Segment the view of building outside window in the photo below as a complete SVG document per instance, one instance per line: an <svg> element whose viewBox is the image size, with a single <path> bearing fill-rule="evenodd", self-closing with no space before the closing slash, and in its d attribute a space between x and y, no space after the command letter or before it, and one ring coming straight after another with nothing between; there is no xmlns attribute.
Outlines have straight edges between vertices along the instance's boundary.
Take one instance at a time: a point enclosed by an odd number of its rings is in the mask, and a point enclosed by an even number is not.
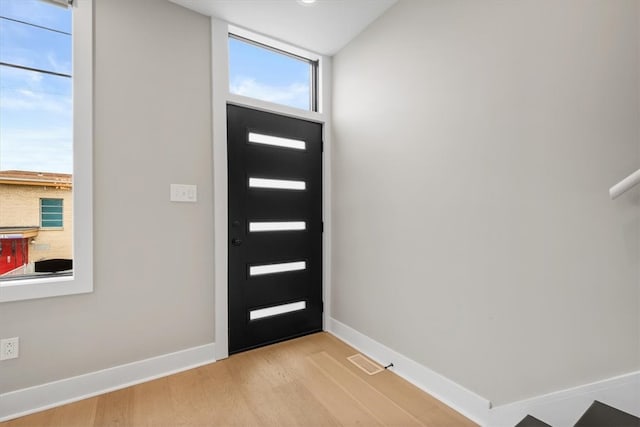
<svg viewBox="0 0 640 427"><path fill-rule="evenodd" d="M38 0L0 0L0 280L31 277L35 274L68 272L72 266L73 160L72 62L71 9Z"/></svg>

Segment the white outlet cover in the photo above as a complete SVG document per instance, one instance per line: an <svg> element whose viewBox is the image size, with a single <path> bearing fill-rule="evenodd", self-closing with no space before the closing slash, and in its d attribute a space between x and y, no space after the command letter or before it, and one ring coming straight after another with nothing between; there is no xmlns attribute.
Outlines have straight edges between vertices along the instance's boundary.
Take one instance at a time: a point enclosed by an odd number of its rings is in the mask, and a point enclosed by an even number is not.
<svg viewBox="0 0 640 427"><path fill-rule="evenodd" d="M19 354L19 337L12 337L14 338L0 339L0 360L7 360L11 359L18 358Z"/></svg>

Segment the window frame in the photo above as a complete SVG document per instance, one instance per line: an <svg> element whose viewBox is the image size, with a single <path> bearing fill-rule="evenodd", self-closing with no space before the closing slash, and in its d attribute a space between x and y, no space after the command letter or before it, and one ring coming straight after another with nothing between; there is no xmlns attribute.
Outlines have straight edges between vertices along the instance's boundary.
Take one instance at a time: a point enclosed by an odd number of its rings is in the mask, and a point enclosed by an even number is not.
<svg viewBox="0 0 640 427"><path fill-rule="evenodd" d="M72 226L74 267L72 275L41 278L8 280L0 282L0 303L75 294L88 293L93 291L93 215L92 182L93 108L93 0L75 0L72 15L72 57L73 131L73 207Z"/></svg>

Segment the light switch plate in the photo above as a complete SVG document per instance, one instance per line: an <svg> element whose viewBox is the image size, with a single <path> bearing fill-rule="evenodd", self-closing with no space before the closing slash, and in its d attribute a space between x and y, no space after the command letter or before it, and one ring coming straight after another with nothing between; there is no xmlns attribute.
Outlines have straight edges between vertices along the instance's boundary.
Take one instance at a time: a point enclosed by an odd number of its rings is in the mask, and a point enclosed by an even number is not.
<svg viewBox="0 0 640 427"><path fill-rule="evenodd" d="M191 202L193 203L197 202L197 185L177 184L170 184L170 201L181 202Z"/></svg>

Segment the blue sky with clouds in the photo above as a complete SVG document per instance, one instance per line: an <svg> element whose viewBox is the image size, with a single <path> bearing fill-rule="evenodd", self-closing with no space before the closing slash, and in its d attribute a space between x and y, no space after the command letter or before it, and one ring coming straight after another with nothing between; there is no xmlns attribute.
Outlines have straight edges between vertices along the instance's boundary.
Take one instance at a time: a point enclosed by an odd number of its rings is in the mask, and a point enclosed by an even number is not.
<svg viewBox="0 0 640 427"><path fill-rule="evenodd" d="M35 72L0 66L0 170L12 169L51 172L72 173L72 112L71 79ZM10 63L67 74L71 74L71 36L19 23L11 20L24 21L70 34L71 28L71 11L36 0L0 0L0 15L9 19L0 19L0 62Z"/></svg>
<svg viewBox="0 0 640 427"><path fill-rule="evenodd" d="M229 68L230 90L233 93L289 106L308 110L310 106L310 66L308 62L300 60L232 38L229 39Z"/></svg>

